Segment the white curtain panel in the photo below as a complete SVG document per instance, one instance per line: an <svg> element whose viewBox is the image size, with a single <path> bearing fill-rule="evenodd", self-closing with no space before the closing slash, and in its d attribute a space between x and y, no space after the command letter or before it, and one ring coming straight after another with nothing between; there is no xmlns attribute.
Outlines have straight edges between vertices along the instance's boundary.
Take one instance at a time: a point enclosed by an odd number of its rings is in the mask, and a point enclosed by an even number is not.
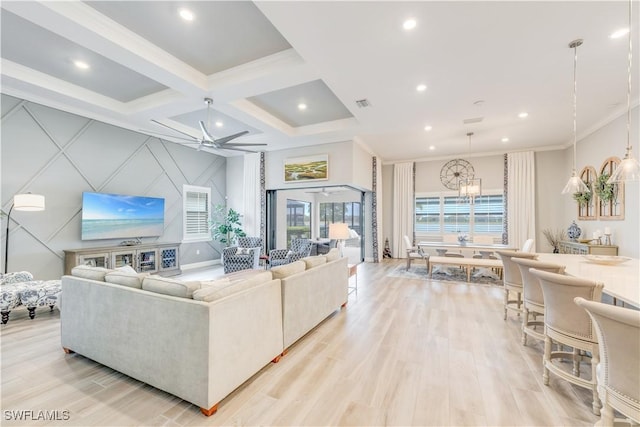
<svg viewBox="0 0 640 427"><path fill-rule="evenodd" d="M521 248L525 241L530 238L534 239L536 235L535 224L535 161L533 152L529 152L511 153L507 155L508 181L507 185L508 197L508 240L509 244ZM535 251L535 243L532 251Z"/></svg>
<svg viewBox="0 0 640 427"><path fill-rule="evenodd" d="M253 237L260 236L260 217L261 213L260 196L260 158L259 153L244 154L244 210L242 220L242 226L247 235Z"/></svg>
<svg viewBox="0 0 640 427"><path fill-rule="evenodd" d="M403 238L404 235L413 236L414 214L414 204L413 161L406 163L399 163L394 165L393 198L393 231L392 256L399 258L406 258L406 250Z"/></svg>

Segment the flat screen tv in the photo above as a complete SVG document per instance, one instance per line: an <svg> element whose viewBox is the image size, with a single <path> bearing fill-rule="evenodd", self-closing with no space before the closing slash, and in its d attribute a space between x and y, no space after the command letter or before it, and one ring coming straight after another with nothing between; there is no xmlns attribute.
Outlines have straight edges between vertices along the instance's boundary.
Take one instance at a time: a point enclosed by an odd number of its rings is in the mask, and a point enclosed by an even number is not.
<svg viewBox="0 0 640 427"><path fill-rule="evenodd" d="M84 192L82 206L82 225L81 240L88 240L147 237L161 236L164 231L164 198L123 195L88 192Z"/></svg>

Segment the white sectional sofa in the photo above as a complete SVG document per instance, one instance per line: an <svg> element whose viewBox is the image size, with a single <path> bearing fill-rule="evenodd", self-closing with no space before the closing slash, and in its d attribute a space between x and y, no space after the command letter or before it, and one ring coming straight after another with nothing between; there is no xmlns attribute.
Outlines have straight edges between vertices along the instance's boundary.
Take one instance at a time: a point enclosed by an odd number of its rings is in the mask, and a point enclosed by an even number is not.
<svg viewBox="0 0 640 427"><path fill-rule="evenodd" d="M66 353L77 353L199 406L204 415L211 415L216 411L219 402L271 361L277 362L286 349L347 302L348 288L347 258L338 258L337 249L324 256L312 257L270 270L248 270L231 273L213 281L189 282L155 276L84 266L74 267L71 276L62 276L61 341Z"/></svg>

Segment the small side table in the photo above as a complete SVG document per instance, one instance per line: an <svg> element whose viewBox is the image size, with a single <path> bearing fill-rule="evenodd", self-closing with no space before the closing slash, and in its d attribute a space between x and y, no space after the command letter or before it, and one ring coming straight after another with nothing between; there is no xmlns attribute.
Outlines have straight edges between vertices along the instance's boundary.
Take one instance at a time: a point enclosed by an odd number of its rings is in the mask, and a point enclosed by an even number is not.
<svg viewBox="0 0 640 427"><path fill-rule="evenodd" d="M350 294L353 292L357 293L357 287L358 283L357 278L357 270L358 264L348 264L348 274L349 282L351 277L355 277L355 286L349 286L348 289L348 294Z"/></svg>
<svg viewBox="0 0 640 427"><path fill-rule="evenodd" d="M260 262L264 265L265 270L268 269L269 265L269 255L260 255L259 258Z"/></svg>

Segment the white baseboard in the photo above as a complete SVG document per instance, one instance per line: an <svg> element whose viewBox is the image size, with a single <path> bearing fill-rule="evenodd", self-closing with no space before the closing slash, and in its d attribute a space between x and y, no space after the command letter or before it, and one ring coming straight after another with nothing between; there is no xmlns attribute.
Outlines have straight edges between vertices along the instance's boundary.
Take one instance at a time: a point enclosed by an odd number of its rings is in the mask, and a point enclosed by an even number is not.
<svg viewBox="0 0 640 427"><path fill-rule="evenodd" d="M220 259L214 259L216 260L212 260L194 263L186 264L182 264L180 267L182 271L188 270L210 267L210 266L222 264Z"/></svg>

